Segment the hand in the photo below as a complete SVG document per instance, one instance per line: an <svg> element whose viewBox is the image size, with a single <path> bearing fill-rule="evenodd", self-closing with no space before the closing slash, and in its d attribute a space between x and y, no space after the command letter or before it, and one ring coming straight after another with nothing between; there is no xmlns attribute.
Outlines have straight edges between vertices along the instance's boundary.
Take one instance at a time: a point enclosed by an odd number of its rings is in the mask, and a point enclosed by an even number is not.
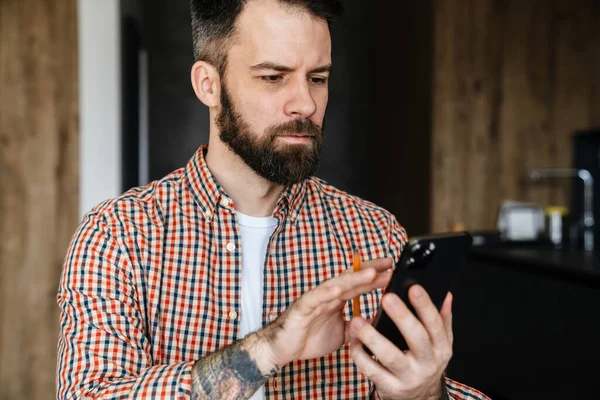
<svg viewBox="0 0 600 400"><path fill-rule="evenodd" d="M361 272L353 272L351 267L338 276L328 280L317 287L303 294L289 309L270 325L257 333L269 344L266 348L272 364L280 367L294 360L320 357L332 353L350 340L349 323L344 320L342 311L347 301L361 294L370 292L376 289L385 287L391 277L392 259L380 259L362 263Z"/></svg>
<svg viewBox="0 0 600 400"><path fill-rule="evenodd" d="M409 289L409 298L419 318L418 320L397 295L390 293L385 295L382 302L384 309L403 335L409 347L409 351L403 352L363 319L359 317L352 320L350 332L353 337L350 346L350 351L354 361L359 370L376 385L378 393L382 399L440 399L445 391L443 376L445 368L452 356L453 335L452 328L452 294L448 294L439 313L422 286L415 285ZM362 344L366 345L377 358L378 363L364 351Z"/></svg>

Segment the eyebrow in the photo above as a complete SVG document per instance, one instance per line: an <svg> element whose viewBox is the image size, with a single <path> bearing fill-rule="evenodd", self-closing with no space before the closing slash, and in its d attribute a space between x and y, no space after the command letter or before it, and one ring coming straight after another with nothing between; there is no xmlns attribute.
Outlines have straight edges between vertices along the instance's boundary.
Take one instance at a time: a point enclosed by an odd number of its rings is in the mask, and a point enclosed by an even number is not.
<svg viewBox="0 0 600 400"><path fill-rule="evenodd" d="M281 72L292 72L294 69L290 67L270 62L262 62L251 67L251 70L255 71L258 70L273 70ZM309 71L309 73L316 73L331 72L332 68L332 64L328 64L321 66Z"/></svg>

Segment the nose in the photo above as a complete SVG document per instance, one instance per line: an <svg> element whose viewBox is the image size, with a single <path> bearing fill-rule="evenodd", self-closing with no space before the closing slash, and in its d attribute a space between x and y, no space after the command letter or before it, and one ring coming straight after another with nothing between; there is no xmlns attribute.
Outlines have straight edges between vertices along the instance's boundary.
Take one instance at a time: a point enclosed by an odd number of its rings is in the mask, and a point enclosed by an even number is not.
<svg viewBox="0 0 600 400"><path fill-rule="evenodd" d="M317 106L310 89L308 80L301 79L290 87L289 98L285 105L285 110L286 115L295 119L306 119L311 117L316 112Z"/></svg>

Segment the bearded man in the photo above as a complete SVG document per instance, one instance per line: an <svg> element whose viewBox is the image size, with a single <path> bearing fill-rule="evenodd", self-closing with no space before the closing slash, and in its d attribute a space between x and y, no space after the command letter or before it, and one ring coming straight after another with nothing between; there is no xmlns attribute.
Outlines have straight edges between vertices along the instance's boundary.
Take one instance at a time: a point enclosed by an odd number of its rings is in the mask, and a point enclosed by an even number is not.
<svg viewBox="0 0 600 400"><path fill-rule="evenodd" d="M389 211L339 190L314 177L324 136L323 122L328 99L328 80L332 69L330 25L343 9L339 0L191 0L196 62L191 71L192 85L199 100L210 109L210 142L200 147L185 167L149 184L102 203L86 215L68 250L58 294L61 316L56 393L60 399L84 398L307 399L394 399L487 398L475 390L445 378L444 371L452 354L451 294L439 313L421 286L411 287L410 298L420 318L415 317L395 294L381 294L408 238L405 231ZM375 330L369 322L381 304L400 329L411 349L404 353ZM364 261L362 271L354 272L351 267L355 249ZM354 315L349 301L359 295L360 315ZM363 343L371 349L374 359L363 350Z"/></svg>

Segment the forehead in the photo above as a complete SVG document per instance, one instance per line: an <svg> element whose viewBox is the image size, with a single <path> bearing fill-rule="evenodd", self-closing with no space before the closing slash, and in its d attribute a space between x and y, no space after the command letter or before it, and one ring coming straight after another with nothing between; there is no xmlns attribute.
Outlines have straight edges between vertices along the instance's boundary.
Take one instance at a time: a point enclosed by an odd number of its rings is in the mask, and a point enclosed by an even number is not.
<svg viewBox="0 0 600 400"><path fill-rule="evenodd" d="M298 67L305 65L309 67L319 64L331 63L331 39L328 25L326 20L314 17L306 11L299 8L282 5L277 0L255 0L247 3L237 22L237 36L229 54L230 58L249 63L257 63L268 61Z"/></svg>

